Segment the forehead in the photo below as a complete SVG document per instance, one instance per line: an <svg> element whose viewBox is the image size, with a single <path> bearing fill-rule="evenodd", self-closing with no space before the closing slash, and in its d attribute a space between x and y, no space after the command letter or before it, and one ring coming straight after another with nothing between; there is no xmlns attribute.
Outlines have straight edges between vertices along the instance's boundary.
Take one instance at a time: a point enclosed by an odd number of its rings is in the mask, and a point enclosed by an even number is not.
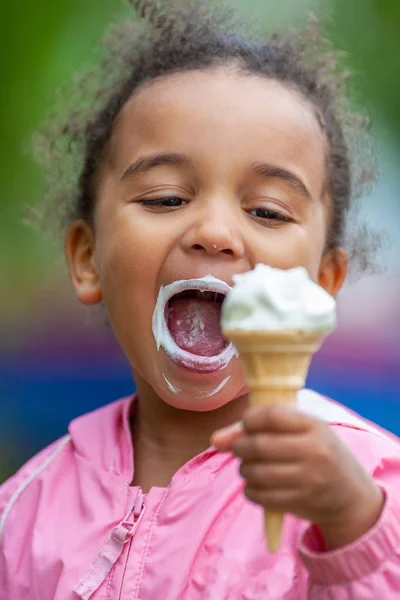
<svg viewBox="0 0 400 600"><path fill-rule="evenodd" d="M112 155L121 166L135 155L155 151L168 151L185 152L196 158L217 157L220 164L226 162L234 166L247 161L263 160L310 172L308 177L324 178L326 151L326 143L324 135L310 103L298 92L277 81L227 68L215 68L205 71L192 71L169 75L155 80L140 88L125 105L118 118L112 142Z"/></svg>

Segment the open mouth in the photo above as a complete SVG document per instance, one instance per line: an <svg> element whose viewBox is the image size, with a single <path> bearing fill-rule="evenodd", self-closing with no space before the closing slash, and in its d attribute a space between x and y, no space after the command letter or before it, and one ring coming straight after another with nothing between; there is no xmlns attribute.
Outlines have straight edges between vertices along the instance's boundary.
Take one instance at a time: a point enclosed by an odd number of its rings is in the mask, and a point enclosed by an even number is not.
<svg viewBox="0 0 400 600"><path fill-rule="evenodd" d="M168 329L177 346L183 350L199 356L208 357L216 356L222 352L228 344L223 337L220 325L222 303L225 297L223 293L190 289L176 294L169 299L165 307L165 317Z"/></svg>
<svg viewBox="0 0 400 600"><path fill-rule="evenodd" d="M231 289L227 283L212 276L208 275L200 279L182 280L176 281L166 286L161 286L153 316L153 333L156 341L157 349L163 348L169 357L178 365L195 372L202 373L208 373L220 370L228 364L235 352L233 345L225 340L222 334L220 322L222 304L225 297Z"/></svg>

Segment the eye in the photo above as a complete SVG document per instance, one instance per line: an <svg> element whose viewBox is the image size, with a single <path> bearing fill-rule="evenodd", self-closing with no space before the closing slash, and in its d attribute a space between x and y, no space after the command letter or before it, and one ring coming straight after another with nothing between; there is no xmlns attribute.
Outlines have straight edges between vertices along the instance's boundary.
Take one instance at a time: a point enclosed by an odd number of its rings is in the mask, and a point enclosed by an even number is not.
<svg viewBox="0 0 400 600"><path fill-rule="evenodd" d="M166 197L148 200L144 200L140 201L140 205L158 208L177 208L186 204L188 202L176 196L172 196L170 197Z"/></svg>
<svg viewBox="0 0 400 600"><path fill-rule="evenodd" d="M250 215L258 218L270 221L278 221L290 223L292 219L273 210L264 208L257 208L250 211L249 212Z"/></svg>

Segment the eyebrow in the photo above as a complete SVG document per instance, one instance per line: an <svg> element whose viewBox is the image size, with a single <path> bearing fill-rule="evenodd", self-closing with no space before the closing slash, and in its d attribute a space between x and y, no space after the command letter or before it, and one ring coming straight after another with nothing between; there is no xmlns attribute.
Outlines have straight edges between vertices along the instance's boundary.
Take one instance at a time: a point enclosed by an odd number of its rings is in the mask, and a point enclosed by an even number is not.
<svg viewBox="0 0 400 600"><path fill-rule="evenodd" d="M189 166L193 166L193 161L188 155L179 153L158 153L158 154L146 156L141 156L125 169L121 176L122 181L123 180L139 174L147 172L156 167L161 166L168 165Z"/></svg>
<svg viewBox="0 0 400 600"><path fill-rule="evenodd" d="M166 165L189 166L193 166L193 161L189 155L181 153L166 152L147 156L141 156L126 168L121 175L122 180L130 178L141 173L145 173L156 167ZM305 197L306 199L311 200L312 196L304 182L296 175L290 171L278 166L266 163L253 163L250 170L254 173L258 175L269 179L274 178L279 179L288 184L296 191Z"/></svg>
<svg viewBox="0 0 400 600"><path fill-rule="evenodd" d="M251 171L258 175L269 179L274 178L278 179L288 184L297 192L304 196L307 200L311 200L312 196L309 190L303 181L295 174L283 168L267 163L254 163L251 167Z"/></svg>

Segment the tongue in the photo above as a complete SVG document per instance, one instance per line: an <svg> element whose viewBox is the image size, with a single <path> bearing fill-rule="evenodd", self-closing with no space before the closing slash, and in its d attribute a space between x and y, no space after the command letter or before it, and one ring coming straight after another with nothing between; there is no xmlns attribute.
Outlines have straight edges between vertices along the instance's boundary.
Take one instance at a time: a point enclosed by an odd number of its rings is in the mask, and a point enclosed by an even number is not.
<svg viewBox="0 0 400 600"><path fill-rule="evenodd" d="M167 320L168 328L177 345L182 349L200 356L214 356L220 353L224 348L226 343L222 335L220 326L221 306L220 302L215 302L194 298L179 298L170 300Z"/></svg>

